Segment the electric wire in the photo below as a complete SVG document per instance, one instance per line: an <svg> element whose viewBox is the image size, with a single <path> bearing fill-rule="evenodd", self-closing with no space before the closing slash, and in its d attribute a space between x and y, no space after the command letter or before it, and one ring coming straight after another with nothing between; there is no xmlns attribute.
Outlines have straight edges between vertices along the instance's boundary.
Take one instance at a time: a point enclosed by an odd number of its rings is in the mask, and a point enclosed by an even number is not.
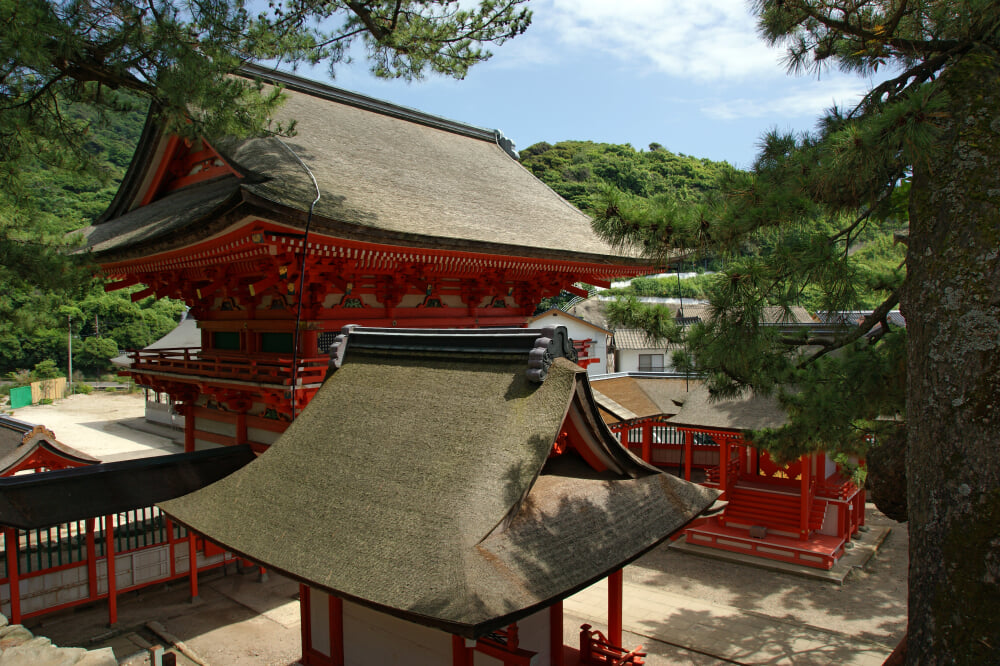
<svg viewBox="0 0 1000 666"><path fill-rule="evenodd" d="M275 137L278 142L285 147L308 174L313 184L316 194L315 198L310 205L303 235L299 269L299 282L297 290L297 303L295 323L293 335L291 389L291 419L294 420L296 416L296 400L298 379L299 345L303 300L303 293L306 269L306 261L310 229L315 206L322 197L314 174L297 153L289 145L279 138Z"/></svg>

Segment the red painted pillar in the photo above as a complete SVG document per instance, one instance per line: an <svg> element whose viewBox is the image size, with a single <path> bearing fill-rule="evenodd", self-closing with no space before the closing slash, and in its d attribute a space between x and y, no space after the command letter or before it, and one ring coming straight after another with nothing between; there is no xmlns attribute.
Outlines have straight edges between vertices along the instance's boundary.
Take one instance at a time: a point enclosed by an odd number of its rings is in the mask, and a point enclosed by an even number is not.
<svg viewBox="0 0 1000 666"><path fill-rule="evenodd" d="M652 431L652 422L647 422L642 425L642 440L641 457L644 462L651 463Z"/></svg>
<svg viewBox="0 0 1000 666"><path fill-rule="evenodd" d="M302 345L302 350L300 356L305 357L315 357L319 355L318 344L318 331L314 330L308 330L303 332Z"/></svg>
<svg viewBox="0 0 1000 666"><path fill-rule="evenodd" d="M248 443L247 425L247 415L245 411L242 411L236 414L236 444L239 445Z"/></svg>
<svg viewBox="0 0 1000 666"><path fill-rule="evenodd" d="M312 649L311 630L310 593L310 587L300 583L299 587L301 643L302 653L301 663L305 664L309 663L307 655L308 651Z"/></svg>
<svg viewBox="0 0 1000 666"><path fill-rule="evenodd" d="M188 534L189 573L190 595L190 601L194 602L198 600L199 593L198 586L198 575L196 537L195 533L189 529Z"/></svg>
<svg viewBox="0 0 1000 666"><path fill-rule="evenodd" d="M467 648L464 637L453 635L452 636L453 666L474 666L474 656L473 652L474 648Z"/></svg>
<svg viewBox="0 0 1000 666"><path fill-rule="evenodd" d="M691 472L693 460L693 432L687 431L685 434L685 443L684 454L685 458L684 463L684 480L691 481Z"/></svg>
<svg viewBox="0 0 1000 666"><path fill-rule="evenodd" d="M808 537L809 532L810 494L810 487L812 467L811 462L813 457L807 454L800 459L800 525L800 537L804 539Z"/></svg>
<svg viewBox="0 0 1000 666"><path fill-rule="evenodd" d="M561 600L549 607L550 638L551 666L564 666L563 633L563 626L564 622L563 613L563 604Z"/></svg>
<svg viewBox="0 0 1000 666"><path fill-rule="evenodd" d="M608 580L608 639L614 645L621 647L623 642L622 631L623 615L623 570L619 569L609 575Z"/></svg>
<svg viewBox="0 0 1000 666"><path fill-rule="evenodd" d="M96 540L95 537L95 518L88 518L85 522L86 536L85 534L86 543L88 582L88 598L92 600L98 598Z"/></svg>
<svg viewBox="0 0 1000 666"><path fill-rule="evenodd" d="M20 624L21 618L19 581L19 540L17 530L9 527L4 529L4 542L6 557L6 565L10 602L10 623L15 624Z"/></svg>
<svg viewBox="0 0 1000 666"><path fill-rule="evenodd" d="M340 598L331 594L328 598L329 600L329 624L330 646L330 653L333 666L344 666L343 602Z"/></svg>
<svg viewBox="0 0 1000 666"><path fill-rule="evenodd" d="M113 515L107 515L105 519L106 562L108 593L109 626L114 626L117 622L117 596L115 562L114 527Z"/></svg>
<svg viewBox="0 0 1000 666"><path fill-rule="evenodd" d="M719 468L720 472L719 481L720 489L723 493L718 499L723 500L728 499L727 494L729 481L728 468L730 457L729 438L723 436L719 445Z"/></svg>
<svg viewBox="0 0 1000 666"><path fill-rule="evenodd" d="M184 447L185 452L193 452L195 449L195 439L194 435L195 429L195 404L189 403L184 406L185 416Z"/></svg>

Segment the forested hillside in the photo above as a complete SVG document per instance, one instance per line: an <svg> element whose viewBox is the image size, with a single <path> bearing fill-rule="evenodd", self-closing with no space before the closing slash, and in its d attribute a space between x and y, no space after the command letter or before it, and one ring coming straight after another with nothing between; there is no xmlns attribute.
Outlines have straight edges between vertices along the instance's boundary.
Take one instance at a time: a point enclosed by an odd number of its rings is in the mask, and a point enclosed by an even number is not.
<svg viewBox="0 0 1000 666"><path fill-rule="evenodd" d="M124 349L144 347L173 328L184 308L179 302L148 298L134 304L128 296L138 288L105 294L101 282L93 278L94 268L74 253L79 244L70 233L87 225L107 207L131 159L146 115L138 105L123 104L121 110L104 120L85 107L73 107L74 118L87 134L85 149L98 156L96 171L55 168L46 155L39 155L20 176L19 187L0 190L0 224L12 242L4 243L0 274L0 374L9 376L20 371L31 371L48 360L42 374L52 374L52 361L65 374L68 364L68 326L72 325L74 369L91 377L108 370L108 360ZM21 372L17 379L28 379L27 372Z"/></svg>
<svg viewBox="0 0 1000 666"><path fill-rule="evenodd" d="M609 187L618 190L624 199L639 207L644 200L657 199L678 207L706 204L734 168L727 163L673 153L659 144L652 143L647 150L637 150L630 146L579 141L564 141L556 144L538 143L520 151L522 164L555 191L585 212L601 200ZM857 230L850 249L858 274L849 280L856 286L855 308L872 309L884 300L884 285L892 281L889 276L903 269L904 246L894 242L893 233L906 228L905 212L901 207L899 217L886 222L874 222ZM628 287L611 290L610 295L656 296L706 299L714 278L710 275L700 275L679 282L672 278L638 278ZM737 253L767 255L783 251L775 236L765 233L741 247ZM719 269L727 257L702 253L678 265L684 270L701 271ZM812 311L825 309L818 290L807 287L798 296L799 304ZM803 228L817 228L834 234L834 226L823 220L802 220ZM558 299L549 299L542 308L558 303ZM787 233L780 243L788 243Z"/></svg>
<svg viewBox="0 0 1000 666"><path fill-rule="evenodd" d="M608 185L616 187L624 192L641 197L664 195L680 201L700 201L708 193L716 189L719 178L732 167L727 162L719 162L673 153L656 143L651 144L648 151L638 150L629 145L608 144L585 141L564 141L553 145L544 142L535 144L520 151L522 164L536 176L562 196L581 209L586 209L592 196Z"/></svg>

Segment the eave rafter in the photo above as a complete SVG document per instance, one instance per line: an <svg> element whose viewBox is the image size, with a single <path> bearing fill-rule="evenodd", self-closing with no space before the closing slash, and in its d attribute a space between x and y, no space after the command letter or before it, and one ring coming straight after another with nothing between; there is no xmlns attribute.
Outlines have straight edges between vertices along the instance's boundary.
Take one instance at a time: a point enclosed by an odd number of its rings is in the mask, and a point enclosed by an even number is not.
<svg viewBox="0 0 1000 666"><path fill-rule="evenodd" d="M138 260L106 264L103 269L108 276L120 280L108 285L109 290L137 284L147 285L143 295L180 297L192 304L206 303L220 292L248 304L258 304L265 293L293 297L298 290L303 250L308 285L303 306L315 312L320 308L326 293L374 294L385 308L392 310L406 295L459 294L468 308L487 308L497 299L510 297L521 307L533 305L542 298L557 294L569 282L584 282L606 287L614 277L646 273L650 267L609 265L379 245L312 234L307 242L302 233L291 233L274 223L258 222L204 242L199 245Z"/></svg>

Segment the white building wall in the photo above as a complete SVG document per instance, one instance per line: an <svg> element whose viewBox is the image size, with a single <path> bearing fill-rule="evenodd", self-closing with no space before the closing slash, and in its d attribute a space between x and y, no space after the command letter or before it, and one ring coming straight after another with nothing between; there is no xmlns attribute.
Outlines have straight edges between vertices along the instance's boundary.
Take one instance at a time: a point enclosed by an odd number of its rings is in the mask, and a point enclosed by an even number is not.
<svg viewBox="0 0 1000 666"><path fill-rule="evenodd" d="M448 633L403 620L344 600L343 604L344 650L345 666L380 666L392 664L411 666L438 666L452 663L452 638ZM311 595L317 592L312 590Z"/></svg>
<svg viewBox="0 0 1000 666"><path fill-rule="evenodd" d="M608 373L608 362L607 335L603 332L588 325L573 317L556 312L530 321L529 326L533 328L543 328L547 326L565 326L568 334L571 339L579 341L586 340L593 340L588 357L600 359L597 363L592 363L587 366L588 376L602 375Z"/></svg>

